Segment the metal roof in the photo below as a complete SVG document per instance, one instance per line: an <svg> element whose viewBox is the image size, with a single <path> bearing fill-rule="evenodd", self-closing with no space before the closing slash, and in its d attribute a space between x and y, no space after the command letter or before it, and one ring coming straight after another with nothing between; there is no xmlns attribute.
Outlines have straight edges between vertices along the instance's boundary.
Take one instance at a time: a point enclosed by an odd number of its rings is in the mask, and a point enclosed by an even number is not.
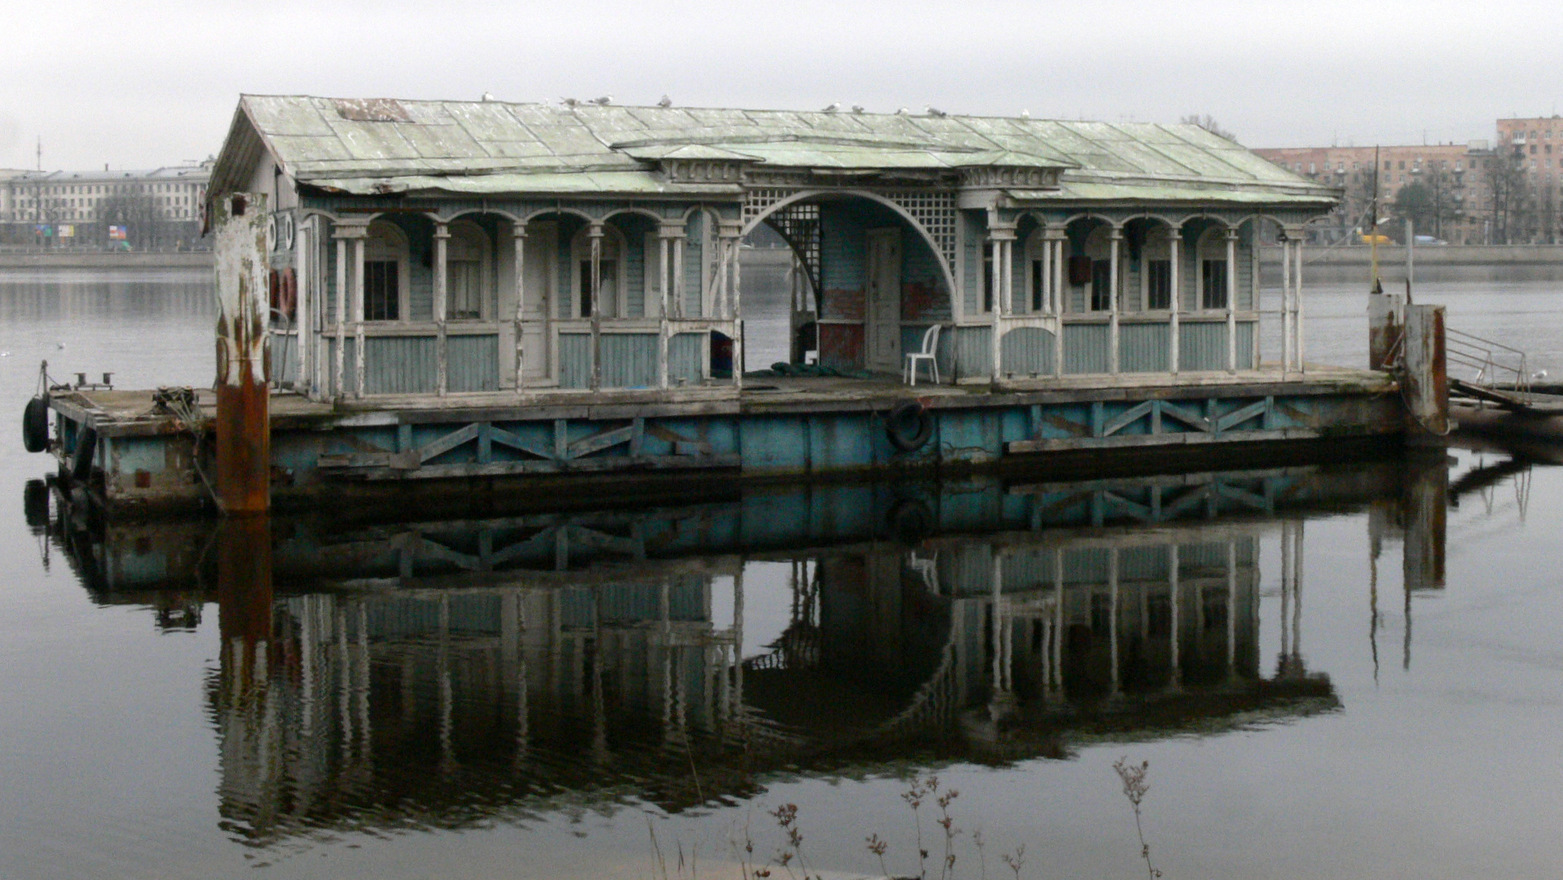
<svg viewBox="0 0 1563 880"><path fill-rule="evenodd" d="M1276 167L1237 144L1190 124L1077 122L985 117L580 105L572 107L490 101L471 102L244 95L213 175L214 192L242 186L263 148L296 180L351 193L424 191L503 193L669 193L738 191L737 187L668 182L653 163L674 159L717 159L771 167L848 171L935 171L992 166L1057 169L1073 198L1091 198L1093 181L1119 187L1128 182L1170 184L1178 191L1201 190L1203 199L1248 192L1246 200L1266 201L1265 193L1318 203L1332 201L1337 192ZM1154 186L1132 194L1157 199Z"/></svg>

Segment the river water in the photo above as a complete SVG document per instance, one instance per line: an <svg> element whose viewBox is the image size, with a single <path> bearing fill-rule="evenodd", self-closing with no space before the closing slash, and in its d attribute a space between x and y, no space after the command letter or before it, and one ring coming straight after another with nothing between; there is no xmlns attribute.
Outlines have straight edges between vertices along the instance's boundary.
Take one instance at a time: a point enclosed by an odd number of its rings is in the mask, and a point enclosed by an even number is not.
<svg viewBox="0 0 1563 880"><path fill-rule="evenodd" d="M970 479L956 484L770 486L685 507L424 522L412 512L367 523L317 517L271 523L268 539L206 522L100 523L38 501L47 459L25 453L14 435L0 446L0 492L14 499L0 526L8 571L0 595L0 877L735 877L755 868L849 876L919 873L919 833L932 877L947 852L938 796L947 794L957 877L1036 877L1133 876L1147 867L1114 761L1149 762L1140 819L1152 861L1168 878L1555 876L1554 829L1563 824L1563 768L1554 746L1563 715L1563 585L1555 542L1563 516L1563 471L1490 452L1071 484ZM212 372L210 287L204 274L43 274L0 277L0 390L18 414L46 358L54 375L113 371L116 385L205 384ZM1527 350L1532 368L1563 375L1554 280L1424 281L1417 301L1447 303L1451 326ZM1309 360L1356 364L1366 357L1360 285L1315 283L1307 292ZM745 272L755 366L784 327L778 279ZM803 842L792 846L772 811L791 803ZM914 809L904 795L933 775L940 786Z"/></svg>

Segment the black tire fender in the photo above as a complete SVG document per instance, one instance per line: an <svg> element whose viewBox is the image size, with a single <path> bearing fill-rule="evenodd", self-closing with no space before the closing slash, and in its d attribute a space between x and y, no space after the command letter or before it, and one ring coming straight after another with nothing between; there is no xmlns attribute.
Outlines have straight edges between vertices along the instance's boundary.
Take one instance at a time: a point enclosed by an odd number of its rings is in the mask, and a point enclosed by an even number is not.
<svg viewBox="0 0 1563 880"><path fill-rule="evenodd" d="M907 400L896 405L891 411L886 419L886 434L891 445L901 452L913 452L922 448L932 436L935 420L919 400Z"/></svg>
<svg viewBox="0 0 1563 880"><path fill-rule="evenodd" d="M25 406L22 424L24 447L28 452L41 452L46 450L48 442L49 400L47 395L40 395L29 400Z"/></svg>

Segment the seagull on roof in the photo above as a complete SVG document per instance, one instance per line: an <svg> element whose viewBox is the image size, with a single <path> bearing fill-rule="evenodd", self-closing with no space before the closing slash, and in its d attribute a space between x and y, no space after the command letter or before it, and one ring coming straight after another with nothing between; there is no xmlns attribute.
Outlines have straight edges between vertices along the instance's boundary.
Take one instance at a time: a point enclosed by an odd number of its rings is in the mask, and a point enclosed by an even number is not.
<svg viewBox="0 0 1563 880"><path fill-rule="evenodd" d="M834 102L824 108L822 112L829 113L834 113L838 111L841 106L839 102Z"/></svg>
<svg viewBox="0 0 1563 880"><path fill-rule="evenodd" d="M897 115L908 115L910 112L909 108L905 107L900 107L895 111Z"/></svg>
<svg viewBox="0 0 1563 880"><path fill-rule="evenodd" d="M673 103L668 95L664 94L658 102L656 106L666 109L671 107Z"/></svg>
<svg viewBox="0 0 1563 880"><path fill-rule="evenodd" d="M852 112L855 114L863 114L865 111L865 107L861 105L852 105Z"/></svg>
<svg viewBox="0 0 1563 880"><path fill-rule="evenodd" d="M1021 118L1025 119L1029 119L1031 115L1028 109L1023 109L1020 114Z"/></svg>
<svg viewBox="0 0 1563 880"><path fill-rule="evenodd" d="M486 102L492 102L497 100L494 95L489 92L483 92L481 97L481 101Z"/></svg>
<svg viewBox="0 0 1563 880"><path fill-rule="evenodd" d="M572 108L578 106L581 102L574 98L565 97L567 98L561 98L561 102L564 106Z"/></svg>
<svg viewBox="0 0 1563 880"><path fill-rule="evenodd" d="M612 102L612 95L605 95L590 100L590 103L600 106L609 106Z"/></svg>
<svg viewBox="0 0 1563 880"><path fill-rule="evenodd" d="M938 109L932 106L928 106L924 109L927 115L937 117L944 117L948 115L947 112Z"/></svg>

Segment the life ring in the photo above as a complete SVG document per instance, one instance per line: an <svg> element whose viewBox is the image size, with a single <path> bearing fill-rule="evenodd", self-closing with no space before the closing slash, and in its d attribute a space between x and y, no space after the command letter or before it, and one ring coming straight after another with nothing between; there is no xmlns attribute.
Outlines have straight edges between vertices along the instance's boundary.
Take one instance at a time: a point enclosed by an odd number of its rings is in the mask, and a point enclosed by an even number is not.
<svg viewBox="0 0 1563 880"><path fill-rule="evenodd" d="M47 447L48 441L49 401L48 394L31 398L25 406L22 426L23 432L24 448L29 452L43 452Z"/></svg>
<svg viewBox="0 0 1563 880"><path fill-rule="evenodd" d="M72 458L70 474L76 481L85 482L90 477L93 465L96 442L96 430L90 426L83 426L78 433L76 447Z"/></svg>
<svg viewBox="0 0 1563 880"><path fill-rule="evenodd" d="M934 420L927 410L918 400L908 400L898 404L892 409L886 420L886 431L889 442L900 452L915 452L925 445L933 434Z"/></svg>

